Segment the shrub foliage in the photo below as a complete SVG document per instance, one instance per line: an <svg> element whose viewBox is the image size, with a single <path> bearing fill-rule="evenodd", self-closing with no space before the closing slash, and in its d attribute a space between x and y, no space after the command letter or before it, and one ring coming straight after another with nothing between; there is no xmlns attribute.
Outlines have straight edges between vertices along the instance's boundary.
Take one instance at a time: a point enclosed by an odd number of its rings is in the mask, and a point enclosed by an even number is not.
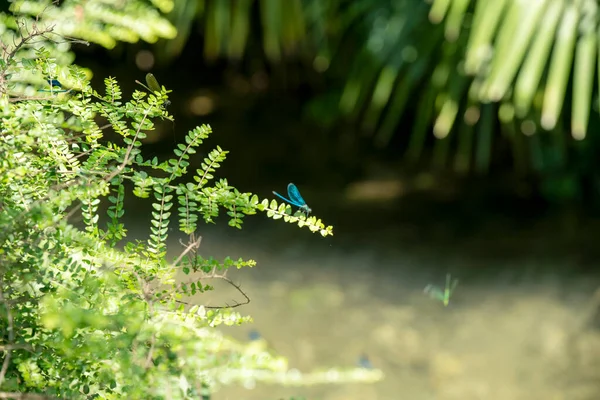
<svg viewBox="0 0 600 400"><path fill-rule="evenodd" d="M166 162L143 157L142 142L153 130L156 119L172 119L164 106L169 92L163 87L160 92L135 91L127 100L115 78L105 78L104 94L91 89L84 71L74 66L59 68L45 47L23 51L35 37L45 37L52 31L32 24L17 41L3 46L3 60L0 66L0 130L0 352L0 389L2 398L206 398L218 385L259 380L291 384L380 379L377 372L351 370L333 375L324 372L306 375L288 374L286 361L261 346L253 346L232 340L219 332L219 325L237 325L251 320L235 311L235 307L250 300L238 285L227 277L227 269L254 266L254 260L206 259L197 254L201 238L195 234L199 223L212 223L223 213L231 227L241 228L245 217L262 212L272 219L290 222L327 237L333 230L316 218L292 213L290 206L233 188L227 180L214 177L228 152L218 147L207 152L200 147L212 130L206 124L189 131ZM126 210L125 199L128 192L151 203L152 210L148 218L151 232L146 241L128 239L123 217ZM212 289L211 280L223 279L240 292L244 302L211 307L190 302L190 297ZM16 74L31 76L38 82L59 78L70 84L59 92L47 87L22 87L22 80L15 78ZM174 225L189 238L174 259L167 257L167 240ZM200 169L190 171L190 157L202 157ZM34 90L35 96L22 95ZM14 77L20 85L10 83Z"/></svg>

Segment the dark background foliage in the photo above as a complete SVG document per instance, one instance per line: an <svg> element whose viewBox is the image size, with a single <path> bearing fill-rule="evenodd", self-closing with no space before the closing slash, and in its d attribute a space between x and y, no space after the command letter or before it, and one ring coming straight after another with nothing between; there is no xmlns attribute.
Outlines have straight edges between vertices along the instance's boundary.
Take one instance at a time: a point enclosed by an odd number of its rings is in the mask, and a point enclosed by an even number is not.
<svg viewBox="0 0 600 400"><path fill-rule="evenodd" d="M398 179L416 191L425 190L435 195L451 186L456 195L481 198L484 193L534 201L541 206L547 203L570 207L589 206L597 203L598 181L596 160L597 142L595 105L586 140L573 141L568 130L572 103L567 99L557 127L547 132L540 128L539 112L534 106L528 115L506 122L501 119L504 102L478 103L466 93L471 80L462 72L476 2L469 2L462 23L452 32L449 23L431 23L431 6L425 2L397 1L328 2L327 7L313 1L261 2L179 1L170 17L180 31L175 41L162 41L155 44L121 44L109 51L95 47L79 50L80 63L96 68L96 76L115 75L132 83L150 66L163 85L173 90L171 110L178 120L176 129L166 124L155 147L158 153L177 140L175 132L200 121L212 124L219 135L218 141L239 155L235 165L230 165L232 177L268 187L291 180L318 193L342 193L350 182L363 179ZM445 128L435 127L444 96L458 99L458 117ZM155 58L150 65L136 62L141 52L151 51ZM192 106L207 107L201 115L193 115ZM240 33L241 19L247 24L247 36ZM440 140L435 136L446 128L449 135ZM488 198L482 198L481 207L490 203ZM536 135L526 135L527 128L536 131Z"/></svg>

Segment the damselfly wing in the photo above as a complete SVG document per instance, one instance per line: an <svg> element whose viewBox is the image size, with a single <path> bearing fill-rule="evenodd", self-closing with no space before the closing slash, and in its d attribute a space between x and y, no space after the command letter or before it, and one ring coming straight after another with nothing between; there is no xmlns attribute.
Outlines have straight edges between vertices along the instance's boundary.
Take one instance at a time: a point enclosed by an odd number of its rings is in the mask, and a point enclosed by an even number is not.
<svg viewBox="0 0 600 400"><path fill-rule="evenodd" d="M306 202L301 195L297 187L293 183L289 183L287 189L288 198L285 197L274 191L272 193L279 197L288 203L295 206L299 208L300 211L304 213L308 216L312 211L308 206Z"/></svg>

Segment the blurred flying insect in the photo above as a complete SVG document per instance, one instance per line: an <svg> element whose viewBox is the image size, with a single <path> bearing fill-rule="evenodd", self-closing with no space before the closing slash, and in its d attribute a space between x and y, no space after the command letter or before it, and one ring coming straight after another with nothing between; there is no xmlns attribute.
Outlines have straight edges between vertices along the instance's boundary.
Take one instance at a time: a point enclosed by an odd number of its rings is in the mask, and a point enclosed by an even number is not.
<svg viewBox="0 0 600 400"><path fill-rule="evenodd" d="M450 274L446 274L446 283L445 287L443 291L438 287L430 284L425 287L424 293L428 294L431 298L441 301L444 305L444 306L448 306L450 298L452 294L458 283L458 279L451 280Z"/></svg>
<svg viewBox="0 0 600 400"><path fill-rule="evenodd" d="M250 339L249 348L250 349L255 352L264 351L268 348L268 344L267 342L261 335L258 331L253 329L248 334L248 338Z"/></svg>
<svg viewBox="0 0 600 400"><path fill-rule="evenodd" d="M261 337L260 333L256 330L252 329L248 334L248 338L252 341L258 340L262 338Z"/></svg>
<svg viewBox="0 0 600 400"><path fill-rule="evenodd" d="M136 80L135 82L137 83L151 92L156 92L160 93L162 89L157 80L152 73L147 73L146 78L145 77L147 86ZM164 105L168 107L171 103L168 99L164 101Z"/></svg>
<svg viewBox="0 0 600 400"><path fill-rule="evenodd" d="M67 92L67 90L62 89L62 84L56 79L46 79L46 80L50 86L50 89L41 89L37 91L44 92L58 93L61 92Z"/></svg>
<svg viewBox="0 0 600 400"><path fill-rule="evenodd" d="M62 88L62 84L56 79L46 79L46 80L50 86L55 87Z"/></svg>
<svg viewBox="0 0 600 400"><path fill-rule="evenodd" d="M297 207L299 207L299 211L303 213L308 217L308 216L312 211L308 206L306 202L301 195L297 187L293 183L289 183L287 189L287 193L289 198L287 198L274 191L272 193L279 197L288 203Z"/></svg>
<svg viewBox="0 0 600 400"><path fill-rule="evenodd" d="M363 354L358 358L357 365L359 368L368 369L373 369L373 366L370 360L366 354Z"/></svg>

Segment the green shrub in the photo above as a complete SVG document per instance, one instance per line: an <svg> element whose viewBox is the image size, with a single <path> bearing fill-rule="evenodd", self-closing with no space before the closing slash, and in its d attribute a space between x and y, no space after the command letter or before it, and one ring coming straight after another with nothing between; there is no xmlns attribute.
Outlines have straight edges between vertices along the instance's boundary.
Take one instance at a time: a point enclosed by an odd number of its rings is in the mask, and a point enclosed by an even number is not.
<svg viewBox="0 0 600 400"><path fill-rule="evenodd" d="M48 49L38 48L33 59L18 56L28 40L5 46L0 70L0 118L0 308L1 348L0 388L3 399L19 393L43 395L34 398L171 399L205 398L220 385L260 380L286 384L378 380L380 371L340 370L334 377L326 371L306 375L288 374L286 360L263 348L235 341L219 333L219 325L238 325L251 320L234 311L234 305L213 308L189 303L186 297L213 289L208 283L211 279L223 279L240 290L226 275L228 268L252 266L255 261L204 259L196 253L201 241L195 234L198 224L211 222L224 211L232 227L241 228L245 217L259 212L327 236L332 234L332 227L323 225L320 219L292 213L289 206L235 189L224 179L216 180L214 174L228 153L218 147L208 152L199 170L189 171L189 160L212 131L206 124L189 131L170 160L146 159L141 152L142 141L154 128L154 120L170 117L164 105L169 93L164 87L158 92L135 91L127 101L115 79L105 78L105 91L102 95L91 88L84 71L76 67L59 68ZM151 202L150 235L146 241L127 241L127 229L123 222L125 192L132 186L134 195ZM35 78L36 83L59 77L69 84L66 92L38 91L35 96L14 95L15 71ZM167 238L173 221L190 238L180 255L173 260L167 258ZM107 202L106 225L100 220L101 201ZM23 37L39 36L43 28L34 26ZM70 223L76 215L84 221L81 229ZM184 281L174 279L179 270L188 276ZM110 141L105 134L109 129L118 140ZM32 85L18 89L31 94Z"/></svg>

